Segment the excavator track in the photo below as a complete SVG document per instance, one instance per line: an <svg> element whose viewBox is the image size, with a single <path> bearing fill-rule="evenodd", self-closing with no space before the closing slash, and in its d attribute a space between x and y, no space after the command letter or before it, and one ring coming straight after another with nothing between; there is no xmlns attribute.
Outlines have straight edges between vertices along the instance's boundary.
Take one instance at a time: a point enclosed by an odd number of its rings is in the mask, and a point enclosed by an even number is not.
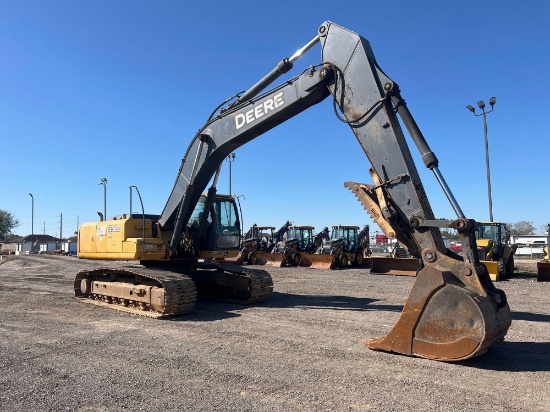
<svg viewBox="0 0 550 412"><path fill-rule="evenodd" d="M273 290L273 282L270 274L264 270L245 267L225 261L204 261L197 264L197 270L188 274L196 284L199 296L205 296L211 298L247 305L266 301L270 296Z"/></svg>
<svg viewBox="0 0 550 412"><path fill-rule="evenodd" d="M197 296L195 284L190 277L177 273L161 270L156 270L140 268L101 268L82 271L75 276L74 287L75 297L81 301L130 313L155 318L163 318L180 315L190 312L194 307Z"/></svg>

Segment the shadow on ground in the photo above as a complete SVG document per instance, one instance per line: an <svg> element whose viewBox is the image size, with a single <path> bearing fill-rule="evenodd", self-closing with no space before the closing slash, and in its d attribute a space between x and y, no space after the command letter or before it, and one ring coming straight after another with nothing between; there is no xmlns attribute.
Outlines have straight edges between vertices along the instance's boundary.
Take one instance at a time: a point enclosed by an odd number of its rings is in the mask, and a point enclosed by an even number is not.
<svg viewBox="0 0 550 412"><path fill-rule="evenodd" d="M356 311L381 311L402 312L403 305L387 305L373 304L378 300L366 298L361 298L346 296L330 296L308 295L273 292L268 301L258 304L250 306L234 303L203 299L199 300L191 313L178 317L172 318L171 321L212 321L240 316L240 312L250 307L281 308L320 309Z"/></svg>
<svg viewBox="0 0 550 412"><path fill-rule="evenodd" d="M550 371L550 342L512 342L504 341L490 348L488 352L480 357L469 360L462 363L464 366L481 369L498 371L519 372L527 372Z"/></svg>

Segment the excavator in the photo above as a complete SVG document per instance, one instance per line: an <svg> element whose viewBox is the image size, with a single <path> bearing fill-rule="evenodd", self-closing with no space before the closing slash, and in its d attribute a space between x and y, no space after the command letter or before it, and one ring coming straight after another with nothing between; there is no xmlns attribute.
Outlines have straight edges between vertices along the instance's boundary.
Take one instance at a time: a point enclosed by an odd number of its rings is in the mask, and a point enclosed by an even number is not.
<svg viewBox="0 0 550 412"><path fill-rule="evenodd" d="M77 274L74 283L75 296L84 301L95 301L102 305L162 316L177 315L190 311L198 292L220 291L223 298L233 298L246 303L266 300L272 288L272 280L264 271L252 272L248 268L199 258L208 246L212 255L238 245L239 228L238 213L231 199L216 197L216 185L223 160L236 149L330 96L335 116L349 127L371 164L369 172L374 184L351 182L345 184L388 237L402 243L412 255L421 257L423 266L418 273L399 319L386 336L365 342L370 349L443 361L459 361L480 355L504 338L511 324L511 314L505 293L495 287L477 255L474 220L466 218L439 169L439 162L421 132L401 94L400 87L381 70L367 40L353 31L328 21L320 25L313 39L291 56L282 60L266 75L243 93L239 93L218 106L192 139L183 158L173 189L161 214L157 216L124 216L120 219L96 222L80 229L80 257L103 259L136 259L140 264L126 268L118 266L82 271ZM399 117L419 152L424 165L431 170L456 214L456 219L436 219L432 210L400 124ZM268 88L276 79L291 69L295 61L317 44L321 46L321 63L309 67L297 75L276 86ZM454 228L460 236L463 257L447 251L440 232L441 228ZM198 218L191 223L192 214ZM205 196L204 190L212 182Z"/></svg>

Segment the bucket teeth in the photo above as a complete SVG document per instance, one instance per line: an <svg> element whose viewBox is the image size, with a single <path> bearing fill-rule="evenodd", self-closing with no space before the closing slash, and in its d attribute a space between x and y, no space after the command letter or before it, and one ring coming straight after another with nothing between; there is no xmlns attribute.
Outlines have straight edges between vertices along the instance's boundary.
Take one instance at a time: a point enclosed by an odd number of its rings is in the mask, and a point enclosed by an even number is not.
<svg viewBox="0 0 550 412"><path fill-rule="evenodd" d="M374 221L381 229L385 234L391 238L395 237L395 231L383 215L382 211L380 207L376 193L374 191L374 186L355 182L348 181L344 183L344 186L354 193L355 196Z"/></svg>
<svg viewBox="0 0 550 412"><path fill-rule="evenodd" d="M345 182L344 185L347 188L352 192L372 218L372 219L376 221L382 217L381 211L376 199L376 196L372 190L373 186L354 182Z"/></svg>

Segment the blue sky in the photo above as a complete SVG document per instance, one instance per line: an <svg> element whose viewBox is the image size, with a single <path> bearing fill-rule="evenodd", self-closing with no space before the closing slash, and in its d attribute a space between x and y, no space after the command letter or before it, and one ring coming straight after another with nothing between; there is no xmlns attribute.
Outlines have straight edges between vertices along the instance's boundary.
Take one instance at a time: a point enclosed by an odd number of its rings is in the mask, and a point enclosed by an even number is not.
<svg viewBox="0 0 550 412"><path fill-rule="evenodd" d="M255 83L276 65L314 37L318 26L328 19L369 39L381 68L398 84L416 121L440 161L440 168L466 216L480 221L489 219L482 117L474 117L465 106L497 96L494 113L487 115L494 219L507 222L532 221L538 232L550 220L548 183L549 169L549 117L550 3L543 1L490 1L296 2L70 1L0 1L0 138L2 158L0 165L0 208L11 212L20 222L15 234L31 234L31 192L34 197L34 233L60 234L60 217L63 213L63 236L74 233L78 223L97 220L97 211L103 211L103 190L99 179L107 178L107 215L111 216L129 212L129 185L139 186L146 212L160 214L170 193L183 155L191 139L220 102ZM370 183L369 164L350 130L336 119L329 99L238 149L232 168L232 192L240 197L246 227L252 224L281 226L287 218L298 224L322 227L338 224L375 225L343 183L349 180ZM416 162L437 218L455 218L454 214L432 173ZM322 59L318 44L296 63L288 78ZM228 192L228 164L224 164L218 184L218 192ZM134 195L134 211L139 203Z"/></svg>

